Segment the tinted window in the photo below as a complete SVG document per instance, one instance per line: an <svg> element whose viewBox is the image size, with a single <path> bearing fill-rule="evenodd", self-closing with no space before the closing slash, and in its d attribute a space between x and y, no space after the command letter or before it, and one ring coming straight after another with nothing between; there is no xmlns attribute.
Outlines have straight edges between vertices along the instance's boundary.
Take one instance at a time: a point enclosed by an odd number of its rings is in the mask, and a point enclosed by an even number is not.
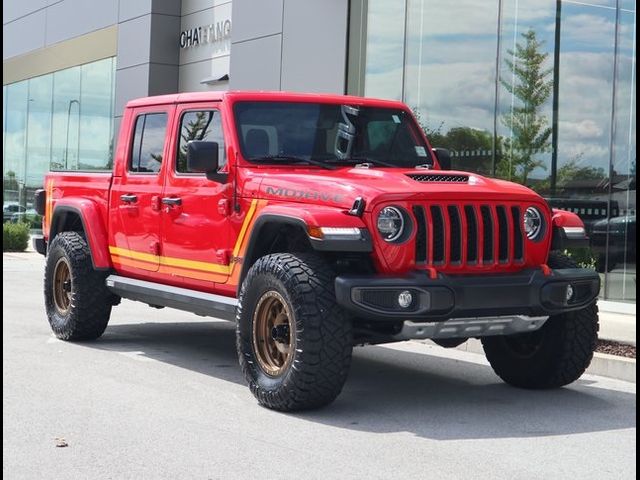
<svg viewBox="0 0 640 480"><path fill-rule="evenodd" d="M130 171L134 172L149 173L155 173L159 171L162 161L166 129L167 117L166 113L152 113L138 116L136 120L133 143L130 167Z"/></svg>
<svg viewBox="0 0 640 480"><path fill-rule="evenodd" d="M218 143L218 151L219 165L222 166L226 163L223 133L220 112L213 110L205 111L189 111L184 113L181 120L180 131L180 139L176 164L176 171L180 173L192 173L187 166L187 146L190 141L197 140L216 142Z"/></svg>
<svg viewBox="0 0 640 480"><path fill-rule="evenodd" d="M331 104L282 102L237 102L234 107L242 151L245 158L256 161L266 161L279 160L273 157L294 157L325 161L331 163L354 160L361 161L379 161L392 166L406 167L432 162L426 145L412 117L403 110L387 108Z"/></svg>

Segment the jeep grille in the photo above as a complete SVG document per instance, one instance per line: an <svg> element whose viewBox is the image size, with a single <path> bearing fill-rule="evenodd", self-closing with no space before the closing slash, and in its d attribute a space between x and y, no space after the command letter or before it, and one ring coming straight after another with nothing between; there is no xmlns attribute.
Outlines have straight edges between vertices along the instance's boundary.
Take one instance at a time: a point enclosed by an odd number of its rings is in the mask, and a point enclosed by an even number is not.
<svg viewBox="0 0 640 480"><path fill-rule="evenodd" d="M449 265L453 266L503 264L515 264L524 262L524 238L522 230L522 214L520 206L499 204L422 204L411 207L416 221L416 264L426 266L432 265L436 266Z"/></svg>

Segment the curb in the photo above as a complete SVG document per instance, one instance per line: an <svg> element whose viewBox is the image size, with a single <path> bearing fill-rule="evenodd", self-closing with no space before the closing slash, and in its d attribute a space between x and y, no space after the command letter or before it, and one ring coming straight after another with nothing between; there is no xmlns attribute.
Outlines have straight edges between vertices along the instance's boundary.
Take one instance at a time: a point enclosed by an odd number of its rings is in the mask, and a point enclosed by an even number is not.
<svg viewBox="0 0 640 480"><path fill-rule="evenodd" d="M617 356L596 352L590 365L585 372L587 374L606 377L629 382L636 383L636 359ZM475 339L471 339L456 348L460 350L485 356L480 340Z"/></svg>

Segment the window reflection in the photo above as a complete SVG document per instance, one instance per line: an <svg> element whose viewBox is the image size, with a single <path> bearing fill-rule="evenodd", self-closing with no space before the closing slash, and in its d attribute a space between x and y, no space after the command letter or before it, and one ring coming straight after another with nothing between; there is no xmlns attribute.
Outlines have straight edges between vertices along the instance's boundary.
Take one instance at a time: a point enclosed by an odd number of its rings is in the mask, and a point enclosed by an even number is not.
<svg viewBox="0 0 640 480"><path fill-rule="evenodd" d="M113 103L111 94L112 74L112 67L111 62L96 62L81 66L80 114L81 118L79 145L79 168L83 170L104 169L108 163L112 148L112 131Z"/></svg>
<svg viewBox="0 0 640 480"><path fill-rule="evenodd" d="M67 69L5 86L3 102L3 202L9 211L12 204L23 213L19 218L14 215L13 219L28 220L35 228L39 227L39 219L33 210L32 202L34 190L42 187L44 174L49 170L106 169L111 165L113 128L114 73L115 59L110 58L100 61Z"/></svg>
<svg viewBox="0 0 640 480"><path fill-rule="evenodd" d="M53 73L54 85L53 104L52 147L51 170L77 169L78 163L78 149L80 122L80 66Z"/></svg>
<svg viewBox="0 0 640 480"><path fill-rule="evenodd" d="M592 238L589 250L571 252L582 264L596 267L602 274L605 298L635 302L635 201L636 161L635 138L635 3L630 0L505 0L483 4L469 0L445 3L434 0L370 0L368 13L365 94L402 99L412 108L433 144L451 149L454 168L492 175L527 184L546 198L555 207L573 211L582 218Z"/></svg>
<svg viewBox="0 0 640 480"><path fill-rule="evenodd" d="M432 145L452 149L452 167L488 173L491 172L495 100L495 75L497 4L467 0L443 4L428 0L408 0L408 6L404 101L413 109L430 138Z"/></svg>
<svg viewBox="0 0 640 480"><path fill-rule="evenodd" d="M404 2L383 0L369 0L368 4L367 25L366 68L365 95L372 97L401 99L402 95L404 40L405 8Z"/></svg>

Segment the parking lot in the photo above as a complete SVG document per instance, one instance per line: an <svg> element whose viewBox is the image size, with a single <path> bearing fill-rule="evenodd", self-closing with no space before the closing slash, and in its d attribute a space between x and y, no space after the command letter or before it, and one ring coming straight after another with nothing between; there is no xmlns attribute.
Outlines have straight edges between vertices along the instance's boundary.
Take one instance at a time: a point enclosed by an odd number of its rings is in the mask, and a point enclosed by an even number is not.
<svg viewBox="0 0 640 480"><path fill-rule="evenodd" d="M411 342L383 347L356 348L349 380L337 401L324 410L285 415L259 407L246 387L236 360L233 324L166 309L158 310L127 301L115 308L110 325L102 339L92 343L64 343L51 336L42 305L41 280L44 259L33 253L3 255L3 472L6 478L244 478L277 479L293 478L523 478L636 478L636 385L587 375L570 387L554 391L521 391L502 384L480 355ZM57 438L69 444L65 448L56 447Z"/></svg>

